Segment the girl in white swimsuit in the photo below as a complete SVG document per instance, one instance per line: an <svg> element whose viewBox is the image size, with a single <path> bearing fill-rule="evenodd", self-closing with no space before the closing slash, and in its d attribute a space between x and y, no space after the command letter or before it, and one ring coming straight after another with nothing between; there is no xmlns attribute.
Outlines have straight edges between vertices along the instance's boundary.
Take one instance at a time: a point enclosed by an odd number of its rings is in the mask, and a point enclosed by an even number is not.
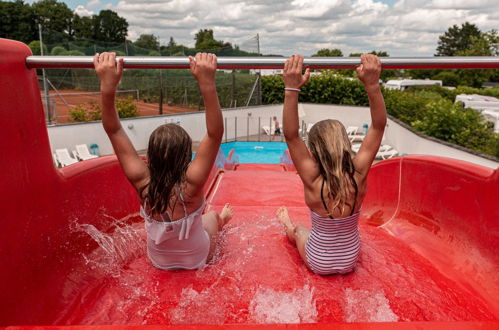
<svg viewBox="0 0 499 330"><path fill-rule="evenodd" d="M354 268L358 259L360 247L358 224L362 203L367 187L367 175L381 143L387 119L385 106L379 85L381 66L380 60L376 56L368 54L361 57L361 64L357 69L358 78L364 85L370 103L371 125L357 154L353 155L350 142L344 126L339 121L329 119L318 122L311 129L308 135L308 148L299 136L298 107L298 96L301 88L308 80L310 74L308 68L303 75L303 56L295 55L285 62L284 75L285 94L283 120L283 130L292 160L304 185L305 201L311 212L312 229L302 226L294 226L285 207L281 207L277 212L277 216L284 226L289 240L296 245L301 257L309 268L317 274L324 275L351 272Z"/></svg>
<svg viewBox="0 0 499 330"><path fill-rule="evenodd" d="M199 85L206 109L206 135L201 141L195 157L192 161L192 140L183 128L175 124L160 125L150 136L147 154L147 164L140 158L122 127L115 109L115 91L123 72L123 59L116 61L115 53L101 53L94 56L94 66L101 82L102 119L103 125L126 177L136 190L141 201L141 214L144 218L147 235L147 250L149 258L154 266L161 269L195 269L203 266L213 256L219 231L232 218L232 207L226 204L220 215L214 211L203 214L204 206L204 194L203 187L209 175L218 152L223 134L223 122L215 84L217 60L214 54L198 53L195 58L190 57L190 68Z"/></svg>

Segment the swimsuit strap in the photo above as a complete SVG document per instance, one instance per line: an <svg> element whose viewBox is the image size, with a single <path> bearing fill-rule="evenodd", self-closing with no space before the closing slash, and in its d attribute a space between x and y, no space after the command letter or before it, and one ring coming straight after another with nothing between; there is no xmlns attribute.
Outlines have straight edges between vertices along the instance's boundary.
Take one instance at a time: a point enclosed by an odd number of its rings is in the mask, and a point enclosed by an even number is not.
<svg viewBox="0 0 499 330"><path fill-rule="evenodd" d="M179 185L178 184L176 185L178 190L179 196L180 199L184 210L184 217L187 217L188 215L187 210L184 199L182 192Z"/></svg>

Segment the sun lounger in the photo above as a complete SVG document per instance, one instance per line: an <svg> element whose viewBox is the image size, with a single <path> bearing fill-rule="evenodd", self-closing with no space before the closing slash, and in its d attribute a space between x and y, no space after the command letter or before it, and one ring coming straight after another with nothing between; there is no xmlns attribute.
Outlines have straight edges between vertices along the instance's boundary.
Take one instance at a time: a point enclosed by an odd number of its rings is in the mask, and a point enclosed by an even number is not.
<svg viewBox="0 0 499 330"><path fill-rule="evenodd" d="M393 147L387 144L383 144L385 145L381 145L378 151L379 152L383 152L388 151L392 149L393 149ZM356 153L360 150L361 143L356 143L352 145L352 150L355 154Z"/></svg>
<svg viewBox="0 0 499 330"><path fill-rule="evenodd" d="M306 132L309 133L311 129L315 124L316 123L307 123L306 126Z"/></svg>
<svg viewBox="0 0 499 330"><path fill-rule="evenodd" d="M75 154L76 158L82 160L86 160L94 158L96 158L99 156L93 155L91 154L86 144L79 144L81 145L76 145L76 150Z"/></svg>
<svg viewBox="0 0 499 330"><path fill-rule="evenodd" d="M55 150L56 158L60 165L63 166L67 166L78 162L77 160L71 157L67 149L65 148L61 149L57 149Z"/></svg>
<svg viewBox="0 0 499 330"><path fill-rule="evenodd" d="M365 135L361 134L357 134L358 128L357 126L348 126L346 129L346 131L350 140L352 143L358 141L363 141L365 137Z"/></svg>
<svg viewBox="0 0 499 330"><path fill-rule="evenodd" d="M61 167L60 163L58 162L57 157L55 153L52 153L52 156L54 164L56 167Z"/></svg>
<svg viewBox="0 0 499 330"><path fill-rule="evenodd" d="M275 127L273 124L269 129L269 126L267 125L265 125L261 127L262 130L265 134L270 135L274 135L275 133Z"/></svg>
<svg viewBox="0 0 499 330"><path fill-rule="evenodd" d="M398 155L398 151L394 149L389 149L391 150L383 151L379 151L376 156L376 159L380 159L384 160L389 159Z"/></svg>

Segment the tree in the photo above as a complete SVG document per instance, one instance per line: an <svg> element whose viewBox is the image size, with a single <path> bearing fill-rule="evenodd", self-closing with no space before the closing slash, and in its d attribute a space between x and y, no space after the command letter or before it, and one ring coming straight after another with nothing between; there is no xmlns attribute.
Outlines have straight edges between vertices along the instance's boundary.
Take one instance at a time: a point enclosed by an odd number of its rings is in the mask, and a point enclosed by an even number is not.
<svg viewBox="0 0 499 330"><path fill-rule="evenodd" d="M436 56L456 56L460 52L468 50L472 47L473 42L473 38L481 38L481 32L476 25L466 22L461 25L461 27L454 25L448 29L449 30L439 37L439 38Z"/></svg>
<svg viewBox="0 0 499 330"><path fill-rule="evenodd" d="M498 48L499 36L495 30L491 30L491 31L483 33L480 32L480 36L471 36L469 42L468 48L458 51L455 55L462 56L498 56ZM461 83L473 86L478 88L482 86L483 83L488 81L493 80L498 70L476 69L471 70L457 70L457 74L461 79Z"/></svg>
<svg viewBox="0 0 499 330"><path fill-rule="evenodd" d="M94 23L94 39L98 41L111 42L121 43L125 42L128 32L128 23L125 19L121 17L115 12L111 10L101 10L97 16L94 15L92 18Z"/></svg>
<svg viewBox="0 0 499 330"><path fill-rule="evenodd" d="M196 41L195 46L196 49L203 50L218 49L224 47L224 45L223 41L219 41L214 39L213 29L200 29L198 33L196 33L195 38ZM228 46L230 46L231 47L229 43Z"/></svg>
<svg viewBox="0 0 499 330"><path fill-rule="evenodd" d="M64 42L72 39L73 35L72 24L74 16L73 12L64 2L57 2L57 0L41 0L33 4L32 7L36 16L36 22L42 25L44 33L44 43L53 43Z"/></svg>
<svg viewBox="0 0 499 330"><path fill-rule="evenodd" d="M168 43L167 48L173 48L177 46L176 42L175 42L173 37L170 37L170 39Z"/></svg>
<svg viewBox="0 0 499 330"><path fill-rule="evenodd" d="M81 17L79 15L75 14L73 22L74 37L77 39L93 39L95 38L94 33L95 35L94 26L94 18L92 17L87 16Z"/></svg>
<svg viewBox="0 0 499 330"><path fill-rule="evenodd" d="M339 49L331 49L323 48L318 51L311 57L343 57L343 54L341 50Z"/></svg>
<svg viewBox="0 0 499 330"><path fill-rule="evenodd" d="M134 43L135 46L146 49L153 50L157 51L159 47L159 42L157 38L157 37L152 34L141 34L137 40Z"/></svg>
<svg viewBox="0 0 499 330"><path fill-rule="evenodd" d="M14 2L8 2L0 1L0 37L16 40L27 43L38 38L37 35L38 29L34 23L35 19L35 14L31 6L25 4L22 0L18 0Z"/></svg>

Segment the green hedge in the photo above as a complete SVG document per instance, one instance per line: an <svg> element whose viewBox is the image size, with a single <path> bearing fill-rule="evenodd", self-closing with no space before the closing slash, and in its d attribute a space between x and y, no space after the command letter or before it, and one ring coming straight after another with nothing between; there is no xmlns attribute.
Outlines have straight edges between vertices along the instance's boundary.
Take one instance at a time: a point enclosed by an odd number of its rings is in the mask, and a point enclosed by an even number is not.
<svg viewBox="0 0 499 330"><path fill-rule="evenodd" d="M478 94L499 97L499 88L479 89L468 87L459 87L453 91L437 86L412 88L406 91L388 90L383 90L387 111L391 115L409 125L413 128L427 135L484 153L499 157L499 134L494 134L492 123L485 121L477 111L469 108L465 109L459 104L453 103L457 94ZM300 96L300 102L349 105L368 106L368 99L362 84L356 80L348 80L328 72L311 77L309 82L303 87ZM284 94L283 92L284 84L281 76L267 76L262 78L262 99L264 104L276 104L283 103Z"/></svg>

